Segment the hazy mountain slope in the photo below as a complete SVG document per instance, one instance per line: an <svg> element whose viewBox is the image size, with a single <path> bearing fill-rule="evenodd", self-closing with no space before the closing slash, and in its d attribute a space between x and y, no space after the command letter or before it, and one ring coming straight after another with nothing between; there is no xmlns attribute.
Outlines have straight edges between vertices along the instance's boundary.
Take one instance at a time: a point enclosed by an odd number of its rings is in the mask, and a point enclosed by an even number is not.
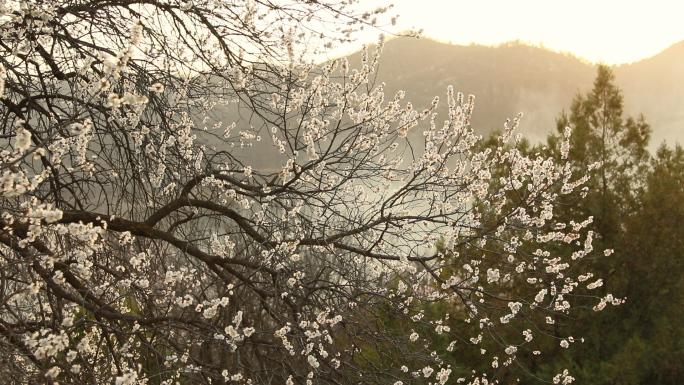
<svg viewBox="0 0 684 385"><path fill-rule="evenodd" d="M521 129L531 140L541 140L555 128L555 119L563 109L568 109L573 98L578 93L585 93L591 88L596 72L595 66L572 56L554 52L541 48L512 43L496 47L447 45L426 39L401 39L389 40L381 58L378 82L387 82L386 91L391 94L402 88L407 92L406 101L411 101L417 108L427 106L435 96L444 97L447 84L453 84L455 91L476 95L476 106L472 124L479 132L485 134L495 128L501 128L506 118L512 118L522 111L525 115ZM654 130L654 145L666 139L684 141L684 41L655 56L630 65L615 66L616 84L624 90L626 114L634 116L643 113ZM360 62L360 54L355 54L349 57L353 67Z"/></svg>
<svg viewBox="0 0 684 385"><path fill-rule="evenodd" d="M534 143L542 140L556 128L555 120L563 109L568 110L576 93L586 94L591 88L596 74L596 67L572 56L557 53L541 48L515 44L504 44L497 47L448 45L425 39L421 40L402 38L388 41L381 59L377 83L386 82L386 99L391 98L397 90L406 90L404 102L411 101L415 107L421 109L427 107L436 95L445 103L446 87L450 84L458 91L477 96L472 124L480 134L502 127L507 117L513 119L521 111L525 114L520 131ZM654 131L650 149L654 149L663 141L684 143L684 42L679 42L656 56L632 64L614 67L616 83L624 92L625 115L637 116L642 112ZM238 145L226 149L234 156L252 166L264 170L278 170L287 159L269 150L272 145L269 132L264 131L257 133L263 136L263 141L254 143L254 147L242 148ZM215 107L216 121L238 122L240 131L252 125L258 128L262 125L247 112L239 116L236 108ZM358 53L349 57L352 68L359 68L361 59ZM417 141L423 140L420 129L410 134ZM208 138L208 145L214 142Z"/></svg>
<svg viewBox="0 0 684 385"><path fill-rule="evenodd" d="M664 51L652 57L629 65L625 65L615 68L616 84L623 89L625 96L625 111L630 114L635 115L640 112L644 114L646 120L654 130L652 143L658 145L664 140L672 143L676 140L684 145L684 41L673 45Z"/></svg>

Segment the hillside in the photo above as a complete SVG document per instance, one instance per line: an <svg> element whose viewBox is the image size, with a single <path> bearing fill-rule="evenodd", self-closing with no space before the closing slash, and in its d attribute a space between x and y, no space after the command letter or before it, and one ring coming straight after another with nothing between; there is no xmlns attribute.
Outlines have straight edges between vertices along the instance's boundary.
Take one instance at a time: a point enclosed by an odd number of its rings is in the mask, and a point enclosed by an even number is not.
<svg viewBox="0 0 684 385"><path fill-rule="evenodd" d="M623 89L625 96L625 111L632 115L643 113L647 121L654 130L652 143L658 144L665 140L669 143L677 142L684 144L684 40L672 46L655 56L629 65L623 65L615 68L616 80L617 85Z"/></svg>
<svg viewBox="0 0 684 385"><path fill-rule="evenodd" d="M596 71L595 66L570 55L558 53L542 48L513 43L504 44L494 47L473 45L463 46L445 44L426 39L401 39L388 40L381 61L377 82L387 82L386 91L391 94L401 89L407 92L406 99L419 107L428 105L435 96L444 96L447 85L452 84L455 90L476 96L476 106L472 124L482 135L502 126L506 118L513 118L521 111L525 116L521 127L526 136L535 141L542 139L555 128L555 119L563 109L568 109L574 96L579 93L585 93L591 88ZM664 140L684 142L684 60L684 41L650 58L631 64L614 67L617 85L624 91L626 114L634 117L642 112L654 130L652 148ZM349 57L352 66L360 61L359 53Z"/></svg>
<svg viewBox="0 0 684 385"><path fill-rule="evenodd" d="M451 83L456 91L477 96L472 123L477 132L484 135L503 126L506 118L515 118L520 111L525 114L519 131L534 143L544 140L556 127L555 120L563 109L568 110L575 94L585 94L591 89L596 73L596 66L569 55L515 43L504 44L494 47L473 45L467 46L449 45L426 39L421 40L402 38L388 41L381 59L376 83L385 82L386 99L390 98L399 90L407 91L404 102L411 101L415 107L421 109L427 107L437 95L444 100L447 86ZM636 116L643 114L653 130L650 148L654 151L662 141L684 143L684 42L680 42L655 56L632 64L613 67L617 84L624 92L625 115ZM253 157L259 153L270 153L265 149L273 144L269 139L255 144L256 152L252 149L230 148L232 155L259 169L271 169L284 163L286 158ZM237 109L216 108L217 121L241 121L259 126L250 115L239 117ZM351 68L358 68L361 59L359 53L349 56ZM414 131L415 140L422 141L421 132Z"/></svg>

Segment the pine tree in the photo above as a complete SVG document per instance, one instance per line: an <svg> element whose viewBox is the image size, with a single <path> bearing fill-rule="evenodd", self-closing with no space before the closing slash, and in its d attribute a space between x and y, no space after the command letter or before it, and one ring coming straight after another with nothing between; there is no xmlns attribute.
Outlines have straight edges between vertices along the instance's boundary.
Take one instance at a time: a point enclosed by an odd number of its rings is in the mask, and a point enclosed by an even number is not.
<svg viewBox="0 0 684 385"><path fill-rule="evenodd" d="M588 168L595 167L594 178L589 182L587 196L582 204L572 208L594 217L597 230L608 246L615 246L621 222L635 203L635 198L643 183L640 178L648 164L649 153L647 148L651 131L643 116L623 118L623 95L614 83L615 77L610 68L600 63L593 89L585 96L578 94L572 102L569 115L563 112L557 122L557 134L548 138L549 147L558 151L556 156L560 157L560 143L564 132L568 126L572 132L569 151L569 157L572 161L574 172L583 172Z"/></svg>
<svg viewBox="0 0 684 385"><path fill-rule="evenodd" d="M655 298L649 295L638 295L632 290L635 286L648 285L639 271L644 262L635 253L634 240L654 241L635 226L644 215L644 205L648 203L653 179L650 169L648 146L651 130L643 116L624 118L623 97L618 87L614 84L615 76L607 65L599 65L594 87L586 96L577 95L571 106L569 114L563 113L557 121L558 134L548 137L548 147L560 158L562 135L568 126L572 133L569 150L573 172L583 172L592 167L594 177L587 183L588 191L568 196L567 201L581 203L563 206L554 214L560 219L579 214L594 217L593 229L598 233L596 247L600 249L615 249L615 255L591 261L593 269L605 278L602 289L627 298L627 303L616 311L602 314L595 318L581 317L574 324L576 334L587 336L589 344L582 349L567 352L564 356L552 360L545 369L550 371L561 366L573 369L581 383L605 384L614 383L639 384L655 380L653 368L659 366L647 363L654 341L649 341L649 333L642 333L651 321L637 310Z"/></svg>

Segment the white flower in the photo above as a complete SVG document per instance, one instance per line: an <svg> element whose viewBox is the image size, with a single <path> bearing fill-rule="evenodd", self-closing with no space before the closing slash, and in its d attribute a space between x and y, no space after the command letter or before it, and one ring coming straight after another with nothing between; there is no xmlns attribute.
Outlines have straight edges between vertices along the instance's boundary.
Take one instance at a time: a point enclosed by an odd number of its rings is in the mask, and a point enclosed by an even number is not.
<svg viewBox="0 0 684 385"><path fill-rule="evenodd" d="M204 310L203 315L203 317L209 319L213 317L216 313L216 308L212 306Z"/></svg>
<svg viewBox="0 0 684 385"><path fill-rule="evenodd" d="M525 336L525 341L528 342L532 340L533 339L533 335L530 329L526 329L528 330L523 331L523 335Z"/></svg>
<svg viewBox="0 0 684 385"><path fill-rule="evenodd" d="M284 326L284 327L276 331L275 331L274 335L277 337L282 338L290 331L290 327L288 326Z"/></svg>
<svg viewBox="0 0 684 385"><path fill-rule="evenodd" d="M509 355L512 355L516 353L517 351L517 347L513 346L509 346L505 349L505 353Z"/></svg>
<svg viewBox="0 0 684 385"><path fill-rule="evenodd" d="M61 371L61 369L57 366L55 366L46 372L45 377L52 378L54 378L58 376Z"/></svg>
<svg viewBox="0 0 684 385"><path fill-rule="evenodd" d="M489 283L498 281L500 278L500 274L498 269L493 269L491 268L487 270L487 282Z"/></svg>
<svg viewBox="0 0 684 385"><path fill-rule="evenodd" d="M77 352L72 350L71 350L67 353L66 358L67 362L72 362L77 356Z"/></svg>
<svg viewBox="0 0 684 385"><path fill-rule="evenodd" d="M242 311L238 311L234 317L233 320L233 322L237 328L238 328L242 321L243 312Z"/></svg>
<svg viewBox="0 0 684 385"><path fill-rule="evenodd" d="M231 325L228 325L224 330L227 335L234 339L239 335L236 329Z"/></svg>
<svg viewBox="0 0 684 385"><path fill-rule="evenodd" d="M313 143L310 143L307 147L307 154L310 160L315 160L319 159L319 155L317 154L314 146Z"/></svg>
<svg viewBox="0 0 684 385"><path fill-rule="evenodd" d="M15 141L15 153L20 154L24 153L31 145L31 133L23 127L24 122L23 120L18 122L19 127L16 132Z"/></svg>
<svg viewBox="0 0 684 385"><path fill-rule="evenodd" d="M114 93L109 93L108 98L107 107L117 108L121 105L121 101L118 94Z"/></svg>
<svg viewBox="0 0 684 385"><path fill-rule="evenodd" d="M411 337L409 337L411 341L416 341L419 337L418 333L414 332L409 336Z"/></svg>
<svg viewBox="0 0 684 385"><path fill-rule="evenodd" d="M436 377L440 384L444 384L447 382L450 375L452 371L451 369L443 368L442 368Z"/></svg>
<svg viewBox="0 0 684 385"><path fill-rule="evenodd" d="M513 315L517 314L522 307L522 304L519 302L509 302L508 305Z"/></svg>
<svg viewBox="0 0 684 385"><path fill-rule="evenodd" d="M317 359L312 355L308 355L307 358L308 363L314 368L318 368L320 365Z"/></svg>
<svg viewBox="0 0 684 385"><path fill-rule="evenodd" d="M119 244L122 245L130 244L131 243L133 239L131 234L129 231L125 231L120 234L119 240ZM110 220L114 220L113 216Z"/></svg>
<svg viewBox="0 0 684 385"><path fill-rule="evenodd" d="M120 377L116 377L115 384L116 385L134 385L137 380L137 374L136 372L129 369L129 371L122 376Z"/></svg>

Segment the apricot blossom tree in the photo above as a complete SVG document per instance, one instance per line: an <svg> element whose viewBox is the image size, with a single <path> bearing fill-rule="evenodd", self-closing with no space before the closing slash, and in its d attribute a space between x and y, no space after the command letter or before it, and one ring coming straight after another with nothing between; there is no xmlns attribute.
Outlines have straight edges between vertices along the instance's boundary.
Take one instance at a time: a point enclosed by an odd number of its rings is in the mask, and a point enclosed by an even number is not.
<svg viewBox="0 0 684 385"><path fill-rule="evenodd" d="M590 217L563 224L554 219L554 206L562 195L581 187L587 177L571 174L569 165L518 151L517 121L502 134L498 147L476 152L477 137L469 123L475 100L446 89L447 115L437 116L438 97L426 110L415 110L402 94L385 95L382 84L373 84L383 41L371 53L364 49L360 64L341 59L316 66L305 60L318 47L345 40L360 26L373 24L383 9L359 14L344 1L272 1L152 0L128 1L26 0L0 3L1 228L0 237L0 378L4 383L145 384L207 383L308 384L482 382L495 380L497 371L525 367L516 355L522 350L536 352L538 339L556 339L558 349L567 348L580 337L565 335L557 323L584 307L599 310L619 299L591 295L602 282L583 269L580 261L592 255L592 233L584 230ZM494 341L497 348L482 353L483 360L492 360L492 373L471 373L433 346L440 339L479 350L481 341ZM571 255L553 255L544 248L551 243L577 244ZM518 339L505 340L496 332L504 327L519 330ZM504 177L492 178L493 164L508 170ZM428 311L443 302L451 314ZM553 381L567 383L573 378L562 372Z"/></svg>

